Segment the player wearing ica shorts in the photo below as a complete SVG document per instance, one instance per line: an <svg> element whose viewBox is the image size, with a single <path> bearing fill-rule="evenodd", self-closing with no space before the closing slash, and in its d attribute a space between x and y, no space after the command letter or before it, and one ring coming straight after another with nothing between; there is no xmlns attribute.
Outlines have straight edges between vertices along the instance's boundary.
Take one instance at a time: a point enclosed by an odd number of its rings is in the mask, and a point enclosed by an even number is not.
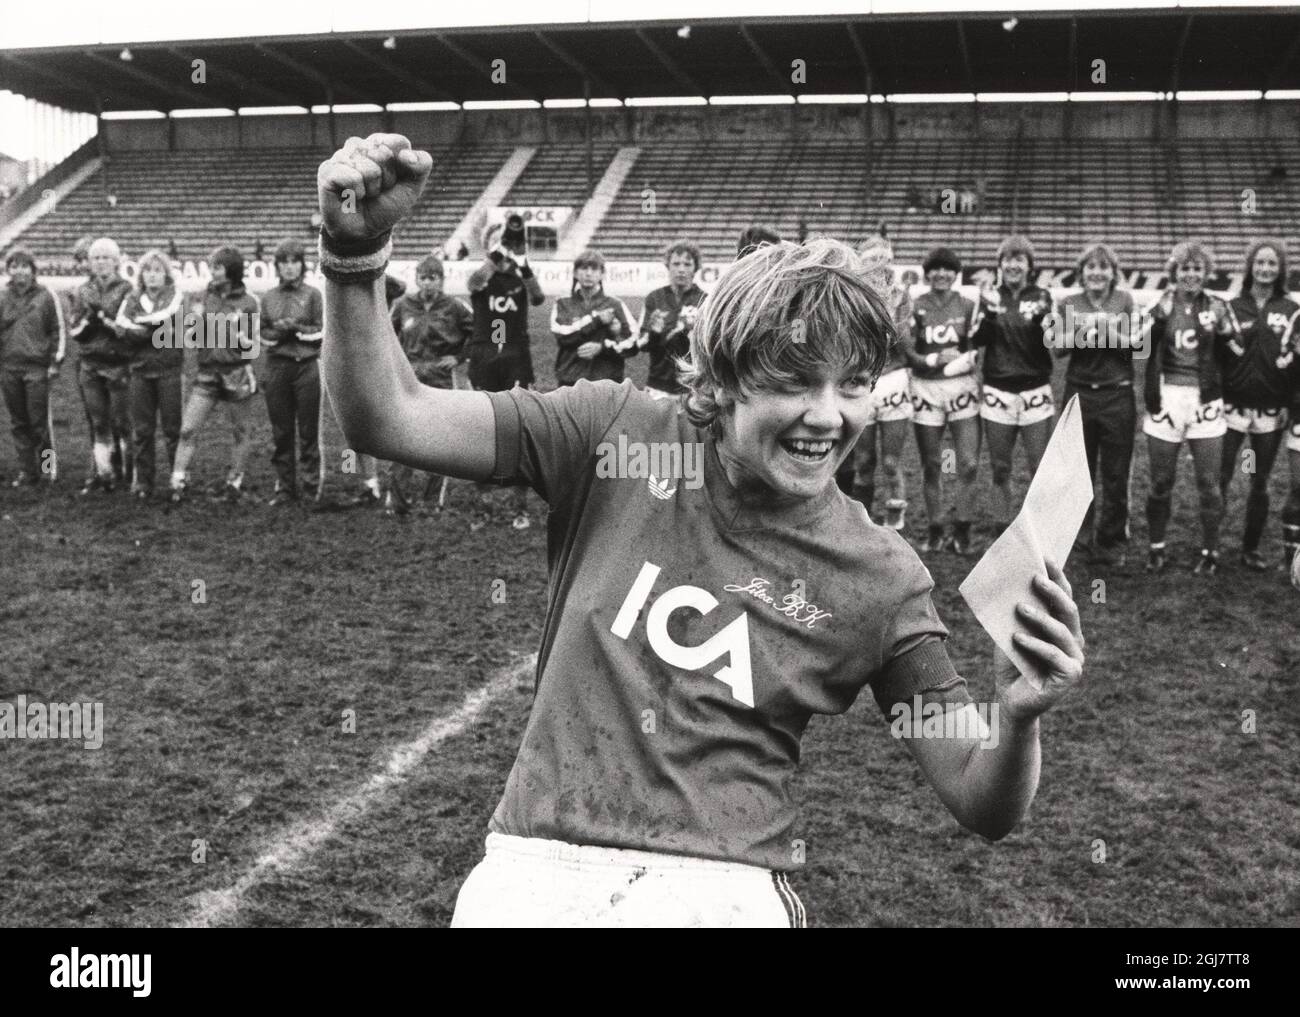
<svg viewBox="0 0 1300 1017"><path fill-rule="evenodd" d="M185 498L188 466L196 450L199 433L216 403L226 404L233 434L232 456L223 491L225 499L236 502L242 497L245 466L252 447L255 396L258 386L251 361L260 353L260 311L257 299L247 292L243 282L244 258L236 248L225 246L214 251L210 258L211 283L194 308L200 335L196 375L183 413L181 433L171 479L170 499L177 503Z"/></svg>
<svg viewBox="0 0 1300 1017"><path fill-rule="evenodd" d="M1200 505L1202 549L1194 570L1198 575L1217 572L1219 531L1223 513L1220 474L1226 428L1222 396L1222 360L1227 340L1238 334L1228 303L1202 289L1215 264L1211 250L1196 241L1185 241L1174 246L1165 272L1175 283L1151 309L1151 353L1145 374L1144 393L1147 414L1142 428L1147 435L1151 482L1147 505L1149 538L1148 571L1162 571L1166 564L1166 536L1180 448L1185 440L1190 446L1194 462Z"/></svg>
<svg viewBox="0 0 1300 1017"><path fill-rule="evenodd" d="M1010 486L1016 438L1023 437L1031 474L1037 470L1051 433L1055 408L1051 390L1052 354L1044 340L1044 321L1055 310L1051 293L1029 280L1034 266L1034 249L1026 237L1013 235L1001 241L996 256L1001 285L987 288L980 296L982 322L973 339L976 346L983 348L981 415L989 451L994 494L994 517L999 532L1011 523L1015 510Z"/></svg>
<svg viewBox="0 0 1300 1017"><path fill-rule="evenodd" d="M1248 436L1253 454L1248 473L1250 480L1242 542L1242 563L1253 570L1264 571L1268 565L1258 549L1269 510L1268 480L1286 432L1286 410L1291 394L1290 375L1300 337L1300 306L1286 296L1287 257L1284 242L1272 239L1255 241L1247 251L1244 275L1240 293L1230 304L1240 334L1228 340L1223 380L1224 410L1228 429L1224 437L1221 484L1225 505L1243 443Z"/></svg>
<svg viewBox="0 0 1300 1017"><path fill-rule="evenodd" d="M888 486L885 507L885 525L899 531L905 529L906 481L902 466L902 452L914 413L911 400L910 375L901 345L897 342L890 347L884 368L871 393L867 421L855 449L852 494L871 512L874 499L877 458L877 429L880 435L880 459ZM893 246L881 235L866 240L859 250L867 281L875 287L885 302L897 335L904 335L911 327L913 308L907 287L894 282Z"/></svg>
<svg viewBox="0 0 1300 1017"><path fill-rule="evenodd" d="M178 447L182 418L182 379L184 364L183 323L179 318L184 297L175 284L169 259L162 250L154 249L145 253L137 263L137 285L121 306L117 322L134 347L130 371L130 399L134 446L135 476L131 490L132 496L145 501L153 496L156 473L156 429L160 418L168 460L168 472L173 468Z"/></svg>
<svg viewBox="0 0 1300 1017"><path fill-rule="evenodd" d="M672 399L685 391L678 379L678 360L687 355L691 332L706 293L693 281L702 263L699 247L689 240L677 240L666 249L664 260L669 276L669 283L650 292L646 297L638 329L637 349L647 349L650 360L646 386L652 396Z"/></svg>
<svg viewBox="0 0 1300 1017"><path fill-rule="evenodd" d="M432 163L399 135L375 135L349 144L321 166L322 266L327 282L324 366L343 429L357 449L469 479L525 480L548 501L551 581L534 703L519 754L489 828L487 854L460 890L453 926L785 925L805 917L785 870L802 863L797 811L789 791L803 732L813 715L843 713L866 686L885 711L913 696L969 717L975 711L946 651L927 571L907 544L838 490L833 476L863 427L869 390L885 361L892 330L885 305L861 277L861 265L849 247L829 239L764 247L730 267L719 280L693 335L685 404L653 399L629 383L583 382L542 394L519 388L499 393L444 391L419 385L387 325L378 277L391 249L390 232L415 205ZM1040 688L995 653L1001 737L995 746L974 735L907 741L924 774L960 822L994 839L1014 828L1035 795L1040 757L1038 718L1080 679L1083 660L1078 614L1062 571L1046 562L1031 605L1023 605L1014 639L1047 675ZM612 448L675 448L703 470L664 470L653 484L633 470L606 470ZM343 212L343 193L359 196L355 212ZM785 594L795 576L808 584Z"/></svg>
<svg viewBox="0 0 1300 1017"><path fill-rule="evenodd" d="M38 479L53 482L56 470L49 391L65 355L66 333L61 302L49 289L37 283L37 266L34 256L24 248L15 248L8 253L4 264L10 280L0 297L0 390L9 413L19 468L11 487L37 484Z"/></svg>
<svg viewBox="0 0 1300 1017"><path fill-rule="evenodd" d="M900 334L901 349L911 371L911 395L914 411L914 428L923 466L924 492L929 528L920 548L924 553L948 547L963 556L971 547L970 529L977 498L975 485L981 438L979 413L980 389L973 338L978 322L977 305L953 289L961 270L960 260L951 249L940 247L929 252L922 267L931 288L915 300L911 334ZM952 430L959 484L952 535L945 540L943 518L942 441L945 425Z"/></svg>
<svg viewBox="0 0 1300 1017"><path fill-rule="evenodd" d="M1049 320L1054 330L1050 340L1058 355L1069 357L1064 394L1065 403L1078 394L1089 475L1095 479L1100 472L1100 495L1089 504L1075 549L1097 565L1119 565L1125 562L1124 546L1129 538L1129 488L1137 418L1133 369L1134 349L1147 341L1144 321L1137 311L1131 291L1117 287L1122 274L1116 253L1105 243L1091 243L1076 261L1076 275L1084 288L1064 299L1059 315ZM1094 506L1100 505L1094 535Z"/></svg>

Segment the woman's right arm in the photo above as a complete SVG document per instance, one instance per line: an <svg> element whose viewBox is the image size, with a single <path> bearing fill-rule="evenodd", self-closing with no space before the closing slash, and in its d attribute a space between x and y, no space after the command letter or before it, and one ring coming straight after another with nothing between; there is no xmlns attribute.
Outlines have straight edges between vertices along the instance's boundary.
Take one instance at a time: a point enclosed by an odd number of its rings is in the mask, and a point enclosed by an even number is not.
<svg viewBox="0 0 1300 1017"><path fill-rule="evenodd" d="M326 275L324 340L321 352L325 386L344 434L355 451L449 476L477 480L488 479L495 465L495 416L488 396L482 392L430 388L418 382L390 323L382 278L355 282L342 273L344 265ZM331 242L356 243L385 235L411 211L429 175L433 161L427 153L414 151L404 135L374 134L363 140L353 137L318 169L318 190L327 252ZM330 259L328 252L323 259L328 270Z"/></svg>

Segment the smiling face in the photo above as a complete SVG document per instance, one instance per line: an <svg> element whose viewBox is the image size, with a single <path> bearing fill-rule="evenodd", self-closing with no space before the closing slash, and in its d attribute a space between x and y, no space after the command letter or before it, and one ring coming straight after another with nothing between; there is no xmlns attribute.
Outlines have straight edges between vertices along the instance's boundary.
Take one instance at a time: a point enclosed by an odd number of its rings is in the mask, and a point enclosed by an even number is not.
<svg viewBox="0 0 1300 1017"><path fill-rule="evenodd" d="M1204 283L1207 272L1205 262L1200 259L1190 259L1179 264L1176 269L1175 276L1178 290L1188 296L1193 296L1200 291Z"/></svg>
<svg viewBox="0 0 1300 1017"><path fill-rule="evenodd" d="M801 384L757 391L736 402L721 418L723 435L716 448L733 486L776 504L787 504L815 497L834 481L836 470L850 453L867 420L869 396L874 380L867 371L826 368L815 376L805 377Z"/></svg>
<svg viewBox="0 0 1300 1017"><path fill-rule="evenodd" d="M1277 252L1274 248L1265 246L1259 249L1252 260L1251 269L1253 281L1260 286L1271 288L1276 281L1280 271L1280 260Z"/></svg>
<svg viewBox="0 0 1300 1017"><path fill-rule="evenodd" d="M1083 267L1083 281L1086 291L1095 296L1101 296L1107 293L1110 289L1115 276L1113 267L1108 260L1101 258L1090 258Z"/></svg>
<svg viewBox="0 0 1300 1017"><path fill-rule="evenodd" d="M935 267L928 272L926 277L931 289L937 293L945 293L951 289L958 274L950 268L944 267Z"/></svg>
<svg viewBox="0 0 1300 1017"><path fill-rule="evenodd" d="M1025 284L1029 269L1029 261L1026 255L1017 253L1008 255L1002 258L1000 264L1001 273L1003 282L1012 290L1020 288Z"/></svg>

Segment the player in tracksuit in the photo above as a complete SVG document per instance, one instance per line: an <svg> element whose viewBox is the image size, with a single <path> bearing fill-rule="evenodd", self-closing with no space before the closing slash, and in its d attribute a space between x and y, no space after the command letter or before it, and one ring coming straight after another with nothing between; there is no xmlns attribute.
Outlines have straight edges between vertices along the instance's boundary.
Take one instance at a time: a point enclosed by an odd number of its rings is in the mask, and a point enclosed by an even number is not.
<svg viewBox="0 0 1300 1017"><path fill-rule="evenodd" d="M323 305L320 291L305 282L305 247L293 239L281 241L273 254L279 284L262 295L260 303L260 337L266 352L264 391L273 439L272 461L277 478L270 505L290 504L303 495L313 498L319 497L321 480L319 427L321 399L318 359L323 323ZM295 431L298 443L297 470L295 466Z"/></svg>
<svg viewBox="0 0 1300 1017"><path fill-rule="evenodd" d="M891 347L881 375L872 391L869 417L854 452L851 494L871 511L874 498L877 457L877 429L880 434L880 459L889 489L885 505L884 524L900 532L905 528L906 480L902 466L902 452L914 413L910 390L910 376L902 343L897 341ZM885 300L898 336L905 335L912 327L913 306L907 287L894 282L893 247L886 238L877 236L866 241L858 251L863 260L867 279Z"/></svg>
<svg viewBox="0 0 1300 1017"><path fill-rule="evenodd" d="M1258 240L1247 250L1244 275L1239 295L1229 303L1240 333L1227 341L1223 381L1224 410L1227 426L1223 449L1221 488L1225 503L1238 466L1238 454L1248 436L1253 454L1249 469L1241 467L1250 477L1243 532L1241 562L1249 568L1261 572L1269 566L1258 550L1269 510L1268 480L1286 432L1286 412L1290 401L1292 372L1300 337L1300 305L1286 296L1287 258L1282 240Z"/></svg>
<svg viewBox="0 0 1300 1017"><path fill-rule="evenodd" d="M251 450L258 381L251 362L260 354L260 311L257 299L247 291L243 283L244 258L236 248L226 246L214 251L209 262L212 280L194 309L200 334L196 376L183 412L181 435L171 480L171 500L178 502L184 499L188 483L187 470L196 449L198 435L217 402L227 406L233 434L232 452L223 492L225 499L236 502L242 497L245 465Z"/></svg>
<svg viewBox="0 0 1300 1017"><path fill-rule="evenodd" d="M1174 246L1165 271L1174 284L1151 309L1150 357L1143 386L1147 413L1142 427L1147 436L1151 482L1147 505L1149 540L1147 571L1160 572L1166 567L1166 536L1180 449L1185 440L1192 450L1199 496L1202 547L1194 572L1208 575L1217 572L1219 531L1223 514L1223 496L1220 488L1224 438L1227 429L1223 406L1222 368L1228 341L1237 337L1237 327L1228 303L1203 290L1204 281L1214 270L1213 252L1199 242L1187 241Z"/></svg>
<svg viewBox="0 0 1300 1017"><path fill-rule="evenodd" d="M1051 388L1052 354L1044 340L1044 320L1055 311L1051 293L1030 280L1034 264L1034 251L1029 241L1020 235L1003 239L996 253L1001 284L980 294L982 320L974 338L974 344L983 350L981 416L989 452L994 494L994 520L999 532L1009 526L1014 514L1011 478L1016 438L1023 437L1031 474L1038 468L1050 437L1055 410Z"/></svg>
<svg viewBox="0 0 1300 1017"><path fill-rule="evenodd" d="M669 274L669 283L650 292L646 297L637 331L636 349L647 351L650 359L646 385L650 395L661 398L675 398L685 391L678 379L678 360L688 353L691 332L706 294L694 281L702 263L699 247L689 240L677 240L665 250L664 262Z"/></svg>
<svg viewBox="0 0 1300 1017"><path fill-rule="evenodd" d="M928 534L919 547L924 553L948 548L963 556L971 549L971 525L979 498L975 486L981 441L980 386L973 337L980 320L978 305L954 289L962 267L959 258L951 249L940 247L929 252L922 267L931 288L914 300L912 333L900 336L900 346L911 372L910 390L914 411L913 423L923 467L924 495L928 518ZM944 538L942 440L945 426L951 428L956 454L958 486L952 534Z"/></svg>
<svg viewBox="0 0 1300 1017"><path fill-rule="evenodd" d="M583 382L546 392L451 393L416 384L383 313L378 280L389 231L417 201L432 162L398 135L374 135L341 151L320 170L327 319L323 354L327 384L349 387L339 423L375 453L472 479L524 480L549 502L550 586L534 701L517 759L489 827L486 855L459 892L453 926L786 926L806 919L786 871L804 863L804 843L791 787L804 731L814 715L844 713L867 687L887 715L910 702L971 717L975 709L946 651L927 570L903 539L838 490L833 477L862 428L870 389L885 360L891 326L852 249L832 239L769 246L737 262L720 277L692 338L688 392L682 403L655 400L629 383ZM1042 685L996 658L1001 731L995 746L979 729L949 738L906 738L920 769L962 823L994 839L1012 830L1034 797L1040 754L1038 718L1078 681L1084 665L1078 615L1060 568L1046 562L1014 623L1015 641L1045 672ZM607 470L614 448L678 450L679 467L653 481L635 468ZM380 183L363 214L344 211L344 191L354 196L367 178Z"/></svg>
<svg viewBox="0 0 1300 1017"><path fill-rule="evenodd" d="M68 334L80 345L78 380L91 431L93 472L81 491L86 495L97 488L110 493L118 483L133 479L129 395L129 367L134 351L116 321L119 310L131 291L130 283L118 274L122 251L111 238L100 238L91 245L88 253L91 275L74 293Z"/></svg>
<svg viewBox="0 0 1300 1017"><path fill-rule="evenodd" d="M61 302L49 289L37 283L37 266L34 256L24 248L14 248L6 257L5 268L10 280L0 297L0 389L10 417L19 470L11 486L35 485L39 479L53 482L57 474L49 396L52 381L56 378L65 354L66 333Z"/></svg>
<svg viewBox="0 0 1300 1017"><path fill-rule="evenodd" d="M138 262L136 287L122 304L117 321L134 348L130 371L130 396L135 464L135 477L131 490L133 496L142 500L152 498L155 482L155 437L157 424L160 418L167 453L168 476L174 467L182 422L182 378L184 366L183 323L183 294L175 284L169 259L163 251L155 249L145 253Z"/></svg>
<svg viewBox="0 0 1300 1017"><path fill-rule="evenodd" d="M496 225L485 230L484 243L487 255L483 264L468 279L474 329L467 347L470 383L476 389L492 392L532 386L534 379L529 332L529 307L544 304L545 297L528 261L526 250L503 246L504 226ZM511 525L520 531L532 525L527 509L527 486L513 485L514 517ZM486 514L474 521L472 528L481 528L491 517L492 502L487 491L481 490L481 502Z"/></svg>
<svg viewBox="0 0 1300 1017"><path fill-rule="evenodd" d="M1059 315L1052 320L1051 344L1057 355L1068 358L1064 398L1067 403L1077 393L1090 478L1100 474L1099 494L1089 505L1075 545L1076 552L1100 566L1122 565L1126 559L1124 548L1130 536L1128 495L1137 421L1133 365L1135 349L1142 349L1147 341L1144 321L1130 291L1118 287L1122 274L1116 253L1105 243L1091 243L1076 261L1076 275L1083 289L1064 298Z"/></svg>
<svg viewBox="0 0 1300 1017"><path fill-rule="evenodd" d="M400 295L390 306L391 322L417 378L422 384L445 389L455 388L454 371L463 360L465 345L473 333L473 313L464 302L443 292L445 277L443 262L437 257L427 256L418 263L415 270L417 289L415 293ZM387 464L385 471L385 513L391 515L407 514L411 506L411 492L407 490L416 472L403 464ZM429 474L421 488L426 497L441 478Z"/></svg>
<svg viewBox="0 0 1300 1017"><path fill-rule="evenodd" d="M570 385L581 379L623 381L626 357L635 353L635 339L630 312L622 301L604 293L602 285L605 267L604 257L597 251L587 249L575 259L573 288L570 296L557 300L553 308L550 326L557 344L556 377L558 385Z"/></svg>
<svg viewBox="0 0 1300 1017"><path fill-rule="evenodd" d="M1290 398L1288 435L1286 441L1289 463L1290 490L1282 514L1284 555L1289 566L1293 585L1300 590L1300 350L1297 350L1289 369Z"/></svg>

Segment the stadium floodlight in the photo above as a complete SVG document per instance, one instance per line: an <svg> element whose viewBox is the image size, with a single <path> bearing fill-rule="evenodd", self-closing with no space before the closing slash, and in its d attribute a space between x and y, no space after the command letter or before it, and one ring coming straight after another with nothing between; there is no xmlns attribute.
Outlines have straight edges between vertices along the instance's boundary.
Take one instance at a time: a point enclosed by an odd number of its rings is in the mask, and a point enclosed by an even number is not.
<svg viewBox="0 0 1300 1017"><path fill-rule="evenodd" d="M976 94L976 101L980 103L1024 103L1041 102L1060 103L1068 101L1068 92L986 92Z"/></svg>
<svg viewBox="0 0 1300 1017"><path fill-rule="evenodd" d="M707 105L708 100L702 96L670 96L666 97L633 97L625 100L625 105L629 107L675 106L700 106Z"/></svg>
<svg viewBox="0 0 1300 1017"><path fill-rule="evenodd" d="M1273 89L1265 92L1263 98L1266 100L1295 100L1300 99L1300 89Z"/></svg>
<svg viewBox="0 0 1300 1017"><path fill-rule="evenodd" d="M383 40L382 45L385 50L395 50L397 47L397 41L395 36L390 35Z"/></svg>
<svg viewBox="0 0 1300 1017"><path fill-rule="evenodd" d="M119 59L126 62L129 62L133 60L133 55L129 47L124 47L119 54Z"/></svg>
<svg viewBox="0 0 1300 1017"><path fill-rule="evenodd" d="M866 104L869 96L861 94L800 94L797 98L797 102L801 104Z"/></svg>
<svg viewBox="0 0 1300 1017"><path fill-rule="evenodd" d="M308 111L304 106L283 106L245 107L238 108L237 113L241 116L268 116L291 115L305 115Z"/></svg>
<svg viewBox="0 0 1300 1017"><path fill-rule="evenodd" d="M170 111L170 117L174 119L203 118L232 117L236 115L234 110L227 108L181 108Z"/></svg>
<svg viewBox="0 0 1300 1017"><path fill-rule="evenodd" d="M455 111L461 108L459 103L448 101L423 101L421 102L396 102L387 104L386 109L391 112Z"/></svg>
<svg viewBox="0 0 1300 1017"><path fill-rule="evenodd" d="M794 104L796 100L793 95L781 95L754 95L712 96L708 98L709 105L720 106L765 105L787 105Z"/></svg>
<svg viewBox="0 0 1300 1017"><path fill-rule="evenodd" d="M550 109L584 108L587 104L587 100L581 98L571 99L557 98L544 100L542 104L543 108Z"/></svg>
<svg viewBox="0 0 1300 1017"><path fill-rule="evenodd" d="M541 104L535 100L467 100L462 105L464 110L500 110L523 109L534 109L541 108Z"/></svg>
<svg viewBox="0 0 1300 1017"><path fill-rule="evenodd" d="M677 37L681 39L686 40L690 38L691 30L691 25L683 25L677 29Z"/></svg>
<svg viewBox="0 0 1300 1017"><path fill-rule="evenodd" d="M351 104L335 104L333 110L336 114L349 113L374 113L383 112L383 107L379 105L371 103L355 103Z"/></svg>
<svg viewBox="0 0 1300 1017"><path fill-rule="evenodd" d="M1004 31L1011 32L1018 26L1018 18L1013 16L1002 22L1002 27Z"/></svg>
<svg viewBox="0 0 1300 1017"><path fill-rule="evenodd" d="M166 119L167 115L165 112L156 110L123 110L121 111L106 111L100 116L105 120L133 120Z"/></svg>
<svg viewBox="0 0 1300 1017"><path fill-rule="evenodd" d="M950 103L972 103L976 102L974 93L898 93L900 94L886 94L885 101L889 103L900 104L929 103L939 104Z"/></svg>
<svg viewBox="0 0 1300 1017"><path fill-rule="evenodd" d="M622 100L614 98L593 98L587 104L592 108L602 108L621 107L624 105Z"/></svg>
<svg viewBox="0 0 1300 1017"><path fill-rule="evenodd" d="M329 114L332 108L327 104L317 104L310 107L310 112L313 114Z"/></svg>
<svg viewBox="0 0 1300 1017"><path fill-rule="evenodd" d="M1263 92L1258 90L1183 90L1175 93L1175 99L1179 101L1246 101L1259 100L1263 98Z"/></svg>

